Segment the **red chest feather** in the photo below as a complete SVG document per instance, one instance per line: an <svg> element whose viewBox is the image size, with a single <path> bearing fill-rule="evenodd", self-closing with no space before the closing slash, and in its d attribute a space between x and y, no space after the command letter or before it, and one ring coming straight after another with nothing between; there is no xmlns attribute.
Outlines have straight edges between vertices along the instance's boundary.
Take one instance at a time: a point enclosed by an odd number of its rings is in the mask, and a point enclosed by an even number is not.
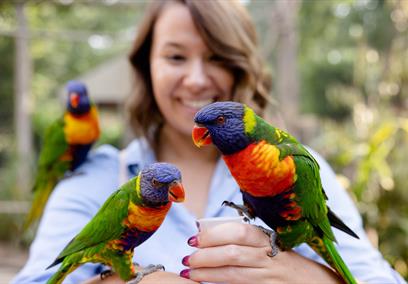
<svg viewBox="0 0 408 284"><path fill-rule="evenodd" d="M256 144L252 144L243 150L235 154L222 156L223 157L233 176L242 190L249 193L254 196L272 196L284 192L292 186L296 180L296 172L294 160L291 156L287 156L283 160L279 160L279 156L280 152L278 148L263 141Z"/></svg>

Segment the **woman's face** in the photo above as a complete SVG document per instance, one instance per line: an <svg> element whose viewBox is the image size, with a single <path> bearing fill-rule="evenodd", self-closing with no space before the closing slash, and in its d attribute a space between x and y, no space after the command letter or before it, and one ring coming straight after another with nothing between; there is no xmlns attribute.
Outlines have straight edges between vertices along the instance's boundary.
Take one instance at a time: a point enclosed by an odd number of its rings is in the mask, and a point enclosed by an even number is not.
<svg viewBox="0 0 408 284"><path fill-rule="evenodd" d="M194 115L200 108L215 101L230 100L234 81L232 73L220 64L220 60L208 49L195 26L188 9L182 4L173 2L165 7L157 20L154 29L152 46L150 58L151 74L154 96L165 121L165 125L170 127L174 130L186 135L191 135Z"/></svg>

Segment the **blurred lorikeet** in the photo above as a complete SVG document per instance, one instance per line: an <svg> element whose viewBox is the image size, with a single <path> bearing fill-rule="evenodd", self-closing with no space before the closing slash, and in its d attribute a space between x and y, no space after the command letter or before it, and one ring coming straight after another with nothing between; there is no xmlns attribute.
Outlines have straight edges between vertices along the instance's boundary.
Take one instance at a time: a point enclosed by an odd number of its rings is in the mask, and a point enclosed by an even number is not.
<svg viewBox="0 0 408 284"><path fill-rule="evenodd" d="M251 109L245 105L234 102L216 102L201 109L195 116L195 126L192 133L194 142L197 146L207 145L212 143L220 150L228 168L240 187L243 196L244 206L236 205L230 202L225 202L251 218L258 217L275 231L271 238L272 256L277 253L277 246L283 250L288 250L302 243L306 243L320 255L324 258L326 262L338 272L347 283L357 283L334 246L335 237L330 226L335 227L357 238L359 237L339 219L326 205L327 197L322 187L319 171L319 165L312 155L291 135L267 123ZM277 244L273 244L276 237Z"/></svg>
<svg viewBox="0 0 408 284"><path fill-rule="evenodd" d="M132 261L134 248L145 241L159 228L171 206L172 202L182 202L184 198L184 189L181 183L181 175L179 170L171 164L165 163L154 163L142 170L139 175L129 180L110 196L90 222L71 241L48 268L63 262L58 271L48 280L48 284L61 283L65 277L79 266L88 262L96 262L111 266L123 281L128 281L136 277L135 284L145 275L164 267L151 265L145 270L136 274L135 268Z"/></svg>
<svg viewBox="0 0 408 284"><path fill-rule="evenodd" d="M100 134L98 114L95 106L91 101L87 93L87 89L83 83L76 81L70 81L67 85L68 98L66 110L63 116L50 125L47 129L43 141L43 145L39 156L36 175L33 188L33 198L31 208L26 218L24 231L40 218L42 214L47 201L52 191L59 180L69 171L73 171L86 160L87 155L93 143L98 139Z"/></svg>

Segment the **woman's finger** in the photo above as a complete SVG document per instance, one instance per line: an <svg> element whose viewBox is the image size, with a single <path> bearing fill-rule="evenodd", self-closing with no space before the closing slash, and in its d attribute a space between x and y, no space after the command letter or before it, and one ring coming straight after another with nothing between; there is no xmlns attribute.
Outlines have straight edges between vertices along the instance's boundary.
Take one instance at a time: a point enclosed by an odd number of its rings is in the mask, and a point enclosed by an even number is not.
<svg viewBox="0 0 408 284"><path fill-rule="evenodd" d="M263 247L253 247L230 244L228 245L204 248L198 250L191 255L184 258L183 260L183 264L189 266L190 268L205 267L237 266L246 267L264 267L266 262L271 260L267 253L271 251L271 248L267 246Z"/></svg>
<svg viewBox="0 0 408 284"><path fill-rule="evenodd" d="M243 267L225 266L227 267L207 268L202 268L187 270L184 272L185 278L186 276L191 280L199 282L224 283L244 284L253 283L259 283L265 273L264 269L259 268Z"/></svg>
<svg viewBox="0 0 408 284"><path fill-rule="evenodd" d="M245 246L262 247L269 246L269 240L268 236L264 233L257 227L249 224L234 223L230 222L232 223L227 223L218 225L200 232L194 237L195 239L190 238L189 243L200 248L219 246L229 244L233 244Z"/></svg>

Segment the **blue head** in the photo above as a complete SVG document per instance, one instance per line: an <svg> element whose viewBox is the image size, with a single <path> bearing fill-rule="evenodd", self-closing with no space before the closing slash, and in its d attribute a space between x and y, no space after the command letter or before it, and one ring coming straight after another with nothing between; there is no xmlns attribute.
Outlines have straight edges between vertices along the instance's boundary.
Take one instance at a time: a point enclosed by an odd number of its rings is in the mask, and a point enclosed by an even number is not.
<svg viewBox="0 0 408 284"><path fill-rule="evenodd" d="M244 121L245 107L244 105L236 102L215 102L204 107L197 112L194 119L196 125L193 130L193 137L194 143L198 146L210 144L211 142L225 155L232 154L243 149L250 144L250 140L246 134Z"/></svg>
<svg viewBox="0 0 408 284"><path fill-rule="evenodd" d="M75 115L81 115L86 113L89 112L91 104L88 94L86 86L81 82L77 81L69 81L66 86L68 94L67 108L69 112Z"/></svg>
<svg viewBox="0 0 408 284"><path fill-rule="evenodd" d="M182 202L185 196L184 189L181 183L181 174L177 167L168 163L154 163L144 168L141 172L141 178L140 182L141 194L144 204L152 207L159 206L166 204L170 201L178 202Z"/></svg>

